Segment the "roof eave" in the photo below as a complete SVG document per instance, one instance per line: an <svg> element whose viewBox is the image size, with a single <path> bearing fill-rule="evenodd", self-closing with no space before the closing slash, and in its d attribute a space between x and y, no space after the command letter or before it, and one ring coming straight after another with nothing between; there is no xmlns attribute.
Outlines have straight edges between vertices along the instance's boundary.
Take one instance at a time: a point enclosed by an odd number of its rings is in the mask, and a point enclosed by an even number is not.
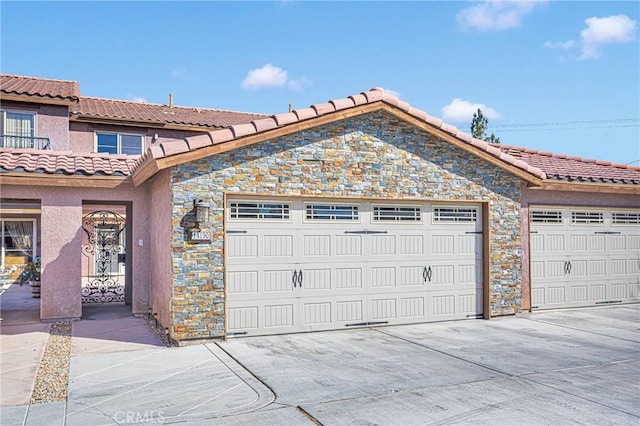
<svg viewBox="0 0 640 426"><path fill-rule="evenodd" d="M87 122L110 124L114 124L114 122L120 125L139 126L143 125L147 127L166 127L166 122L154 120L148 120L114 117L109 117L89 115L75 112L71 112L69 117L70 121Z"/></svg>
<svg viewBox="0 0 640 426"><path fill-rule="evenodd" d="M636 184L613 183L591 182L583 182L573 181L573 182L553 180L545 180L541 186L532 189L536 190L559 191L584 192L601 193L610 193L621 194L640 195L640 185Z"/></svg>
<svg viewBox="0 0 640 426"><path fill-rule="evenodd" d="M223 128L223 126L190 124L185 124L153 120L140 120L124 118L97 116L72 112L70 115L70 121L81 122L87 122L114 125L141 127L141 125L145 127L198 132L203 133L214 131Z"/></svg>
<svg viewBox="0 0 640 426"><path fill-rule="evenodd" d="M7 101L24 102L51 105L51 104L69 106L69 107L77 105L79 102L79 98L73 97L59 97L43 96L26 94L22 94L8 93L2 92L0 95L0 101Z"/></svg>
<svg viewBox="0 0 640 426"><path fill-rule="evenodd" d="M57 186L68 187L70 186L82 188L86 187L93 188L97 187L102 188L116 188L121 186L130 184L131 180L131 176L96 175L65 175L45 173L21 172L8 172L0 172L0 180L3 185L18 185L41 186Z"/></svg>

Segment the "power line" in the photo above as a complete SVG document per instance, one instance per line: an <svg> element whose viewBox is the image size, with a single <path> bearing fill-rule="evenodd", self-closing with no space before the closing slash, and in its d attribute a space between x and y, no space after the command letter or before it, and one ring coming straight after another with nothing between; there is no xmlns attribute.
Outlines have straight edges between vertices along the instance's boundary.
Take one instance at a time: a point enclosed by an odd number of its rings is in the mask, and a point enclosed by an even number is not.
<svg viewBox="0 0 640 426"><path fill-rule="evenodd" d="M635 122L640 122L640 116L635 118L625 118L601 120L591 120L569 121L550 122L530 123L504 124L493 125L489 126L494 129L501 129L525 127L527 128L532 127L552 127L576 125L589 124L595 125L599 127L604 124L611 124L618 123L616 124Z"/></svg>
<svg viewBox="0 0 640 426"><path fill-rule="evenodd" d="M519 132L531 132L535 131L558 130L571 130L594 129L619 128L640 127L640 123L638 124L615 125L603 126L590 126L584 127L580 126L562 127L534 127L528 128L506 129L498 129L500 133ZM491 126L490 125L489 129L494 131L495 127Z"/></svg>

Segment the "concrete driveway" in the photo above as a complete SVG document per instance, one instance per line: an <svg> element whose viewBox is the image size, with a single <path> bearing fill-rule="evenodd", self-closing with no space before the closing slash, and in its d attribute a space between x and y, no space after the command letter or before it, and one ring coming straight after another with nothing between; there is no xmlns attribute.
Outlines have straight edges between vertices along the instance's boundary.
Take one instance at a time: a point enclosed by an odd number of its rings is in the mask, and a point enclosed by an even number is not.
<svg viewBox="0 0 640 426"><path fill-rule="evenodd" d="M274 418L278 409L291 410L292 406L322 424L572 424L640 424L640 305L623 306L536 313L485 321L480 320L253 338L231 340L217 344L268 386L277 396L269 418ZM227 419L226 423L240 424L264 420L267 412L259 411Z"/></svg>
<svg viewBox="0 0 640 426"><path fill-rule="evenodd" d="M143 319L102 309L73 324L67 398L60 402L28 404L38 360L42 356L48 324L32 323L7 325L3 319L0 338L2 377L0 425L19 425L212 424L228 425L375 424L386 425L449 424L640 424L640 305L623 306L536 313L487 321L477 320L240 339L176 348L162 347ZM17 383L24 383L25 392L21 393Z"/></svg>

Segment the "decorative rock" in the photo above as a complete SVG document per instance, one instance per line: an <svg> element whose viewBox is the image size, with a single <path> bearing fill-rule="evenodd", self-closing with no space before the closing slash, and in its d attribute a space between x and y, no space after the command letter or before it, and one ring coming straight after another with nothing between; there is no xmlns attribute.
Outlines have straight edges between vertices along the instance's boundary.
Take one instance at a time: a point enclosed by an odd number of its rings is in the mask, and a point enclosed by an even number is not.
<svg viewBox="0 0 640 426"><path fill-rule="evenodd" d="M262 194L295 196L318 195L329 197L354 197L438 200L447 201L473 200L489 202L490 257L488 261L490 271L491 315L505 315L517 312L521 304L520 205L520 179L494 165L433 136L383 111L378 111L291 134L189 163L182 164L172 169L173 231L172 235L173 277L173 323L172 336L176 339L222 337L224 332L224 255L223 230L224 193ZM215 237L211 244L187 244L185 228L193 220L192 205L194 197L209 200L212 213L208 231ZM311 166L302 159L322 159L322 166ZM357 104L365 95L358 95L349 99ZM366 96L382 96L382 91L367 92ZM437 126L442 124L432 118L431 123Z"/></svg>

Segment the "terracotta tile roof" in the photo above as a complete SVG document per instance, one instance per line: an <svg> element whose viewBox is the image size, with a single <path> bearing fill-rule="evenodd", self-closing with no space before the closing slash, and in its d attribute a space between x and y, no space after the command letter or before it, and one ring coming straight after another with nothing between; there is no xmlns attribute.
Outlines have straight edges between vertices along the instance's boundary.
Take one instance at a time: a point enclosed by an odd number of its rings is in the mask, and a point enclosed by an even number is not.
<svg viewBox="0 0 640 426"><path fill-rule="evenodd" d="M378 88L374 88L368 91L342 99L331 100L326 103L312 105L308 108L299 109L291 112L273 115L253 120L249 123L232 125L224 129L211 132L207 135L201 135L188 137L183 140L167 142L150 148L139 158L135 168L141 167L147 160L171 156L203 148L207 146L224 143L245 136L258 133L329 114L362 105L383 102L401 110L435 128L444 131L462 142L487 153L508 165L521 169L538 178L545 179L546 175L541 169L509 154L504 152L497 146L472 137L471 135L443 122L439 119L429 115L424 111L412 107L406 102L401 100L396 96Z"/></svg>
<svg viewBox="0 0 640 426"><path fill-rule="evenodd" d="M98 176L127 176L131 174L137 158L123 155L89 154L75 154L70 152L52 151L24 150L5 148L0 150L0 172L27 172L47 174Z"/></svg>
<svg viewBox="0 0 640 426"><path fill-rule="evenodd" d="M267 115L214 109L172 106L148 103L88 97L81 97L78 106L71 111L72 116L87 118L102 118L114 120L169 124L210 128L220 128L249 122L253 120L267 117Z"/></svg>
<svg viewBox="0 0 640 426"><path fill-rule="evenodd" d="M605 161L585 159L578 157L539 151L534 149L503 145L499 145L502 152L521 159L529 164L542 170L546 173L548 179L553 180L586 182L609 183L640 184L640 167L613 163Z"/></svg>
<svg viewBox="0 0 640 426"><path fill-rule="evenodd" d="M4 94L21 95L53 99L59 99L77 102L79 98L80 94L79 84L74 81L70 81L49 79L12 75L0 74L0 93Z"/></svg>

